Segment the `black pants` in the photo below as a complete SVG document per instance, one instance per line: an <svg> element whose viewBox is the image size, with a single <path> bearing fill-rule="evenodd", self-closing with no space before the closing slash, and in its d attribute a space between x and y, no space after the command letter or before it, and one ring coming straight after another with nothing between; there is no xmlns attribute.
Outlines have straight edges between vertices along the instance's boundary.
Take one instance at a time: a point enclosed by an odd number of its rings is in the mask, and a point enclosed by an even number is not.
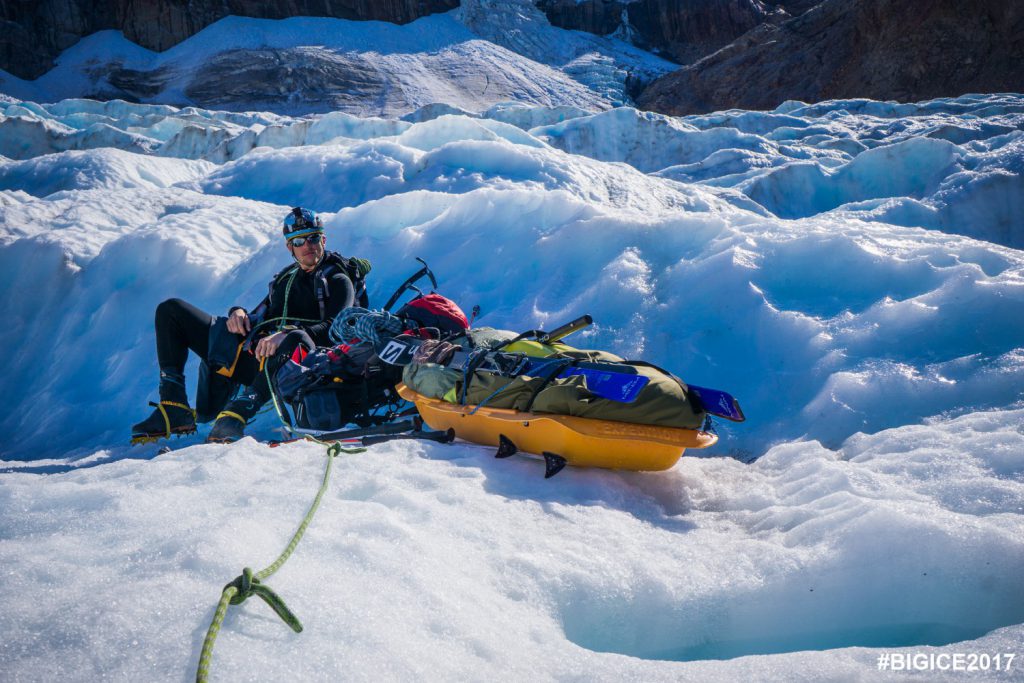
<svg viewBox="0 0 1024 683"><path fill-rule="evenodd" d="M183 374L190 350L204 362L200 375L200 384L196 404L200 422L209 421L221 410L239 384L246 385L244 392L250 404L255 402L257 409L271 398L271 389L267 380L267 373L260 370L258 361L249 351L243 350L237 362L235 371L230 379L216 373L207 364L210 352L211 331L216 321L214 317L182 299L167 299L158 305L155 316L157 355L161 370ZM288 335L279 347L278 353L266 362L271 376L289 358L297 345L302 344L312 349L315 345L303 330L295 330Z"/></svg>
<svg viewBox="0 0 1024 683"><path fill-rule="evenodd" d="M156 308L155 319L156 341L158 362L161 369L166 370L172 369L179 373L183 373L190 349L203 360L208 360L210 331L215 319L212 316L183 300L174 298L163 301Z"/></svg>

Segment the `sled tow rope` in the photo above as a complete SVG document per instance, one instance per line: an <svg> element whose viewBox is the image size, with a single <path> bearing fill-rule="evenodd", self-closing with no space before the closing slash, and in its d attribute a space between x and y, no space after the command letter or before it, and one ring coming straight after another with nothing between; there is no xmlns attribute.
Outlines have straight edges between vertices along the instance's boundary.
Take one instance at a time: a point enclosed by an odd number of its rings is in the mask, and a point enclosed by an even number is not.
<svg viewBox="0 0 1024 683"><path fill-rule="evenodd" d="M263 582L284 565L302 538L319 506L328 485L335 457L342 453L350 454L364 452L366 448L346 448L336 443L327 445L327 462L321 485L309 509L294 535L281 555L267 568L255 573L248 567L244 568L241 574L225 586L203 643L196 676L197 683L207 682L215 642L229 605L239 605L254 594L265 601L292 630L299 634L303 629L301 622L278 595Z"/></svg>

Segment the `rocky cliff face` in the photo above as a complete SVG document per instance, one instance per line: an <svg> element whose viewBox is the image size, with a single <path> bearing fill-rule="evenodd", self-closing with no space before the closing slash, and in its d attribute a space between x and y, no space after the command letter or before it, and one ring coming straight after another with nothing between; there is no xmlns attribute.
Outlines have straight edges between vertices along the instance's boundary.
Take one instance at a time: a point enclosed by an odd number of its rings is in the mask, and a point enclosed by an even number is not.
<svg viewBox="0 0 1024 683"><path fill-rule="evenodd" d="M970 3L954 0L827 0L798 17L776 25L763 24L716 53L653 82L638 98L638 106L673 115L707 112L729 108L772 109L788 98L809 101L858 97L914 101L973 92L1024 91L1024 3L1001 0L979 0Z"/></svg>
<svg viewBox="0 0 1024 683"><path fill-rule="evenodd" d="M601 35L616 33L641 47L680 64L688 64L710 54L763 23L776 24L801 14L823 0L537 0L537 6L543 10L552 24L562 28L585 31Z"/></svg>
<svg viewBox="0 0 1024 683"><path fill-rule="evenodd" d="M398 24L461 6L457 19L479 37L556 69L613 103L634 98L638 106L670 114L696 113L729 108L770 109L787 99L814 100L849 97L914 101L969 92L1024 92L1024 4L1018 0L775 0L390 0L0 0L0 69L30 80L52 68L54 57L86 35L102 29L120 29L128 39L156 51L163 51L227 15L274 19L303 16L382 20ZM356 54L310 57L288 51L265 50L222 54L186 79L169 66L143 72L127 70L121 62L97 59L88 76L99 85L93 97L158 98L170 82L186 80L185 94L204 106L236 107L248 100L278 102L281 88L316 111L357 106L357 95L394 92L371 60ZM650 84L670 66L663 61L651 68L622 42L589 37L594 46L553 36L547 21L560 27L619 37L686 66ZM480 64L481 73L501 80L503 64ZM523 89L509 84L510 99Z"/></svg>
<svg viewBox="0 0 1024 683"><path fill-rule="evenodd" d="M678 63L687 64L711 53L764 22L788 17L758 0L583 0L538 0L537 6L543 10L552 24L559 27L604 35L615 33L627 38L639 47L649 50Z"/></svg>
<svg viewBox="0 0 1024 683"><path fill-rule="evenodd" d="M154 51L162 51L180 42L214 22L228 15L275 19L297 16L314 16L361 20L379 20L402 24L430 14L451 10L459 5L459 0L276 0L269 2L248 0L0 0L0 67L19 78L34 79L52 68L54 58L84 36L105 29L121 30L128 39Z"/></svg>

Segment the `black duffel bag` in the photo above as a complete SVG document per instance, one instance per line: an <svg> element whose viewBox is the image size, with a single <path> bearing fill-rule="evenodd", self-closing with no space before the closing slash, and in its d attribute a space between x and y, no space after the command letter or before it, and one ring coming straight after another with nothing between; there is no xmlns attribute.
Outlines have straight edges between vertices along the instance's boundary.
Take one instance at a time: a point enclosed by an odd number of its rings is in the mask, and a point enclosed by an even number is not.
<svg viewBox="0 0 1024 683"><path fill-rule="evenodd" d="M320 432L339 430L350 424L366 427L378 425L392 420L401 401L393 387L401 380L401 369L382 362L369 344L346 345L342 344L334 347L318 347L311 351L299 350L279 368L274 377L275 391L278 398L286 403L294 417L293 427Z"/></svg>

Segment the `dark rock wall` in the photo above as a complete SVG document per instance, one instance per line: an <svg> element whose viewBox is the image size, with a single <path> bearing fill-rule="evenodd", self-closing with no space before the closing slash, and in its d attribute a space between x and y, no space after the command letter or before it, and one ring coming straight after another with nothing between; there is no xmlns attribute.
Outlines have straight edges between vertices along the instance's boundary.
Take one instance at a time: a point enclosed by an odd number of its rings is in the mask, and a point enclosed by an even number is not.
<svg viewBox="0 0 1024 683"><path fill-rule="evenodd" d="M655 81L638 97L638 106L676 116L732 108L771 109L789 98L813 102L827 99L860 97L912 101L977 92L1024 92L1024 2L1001 0L861 0L827 0L802 15L776 26L762 25L715 54Z"/></svg>
<svg viewBox="0 0 1024 683"><path fill-rule="evenodd" d="M538 0L536 4L545 14L552 25L570 30L586 31L598 35L607 35L617 30L621 25L623 11L627 3L617 0L587 0L578 3L574 0Z"/></svg>
<svg viewBox="0 0 1024 683"><path fill-rule="evenodd" d="M426 15L450 10L458 6L460 0L277 0L270 2L255 0L0 0L0 68L22 78L34 79L52 68L54 58L81 38L97 31L108 29L121 30L128 39L154 51L166 50L227 15L274 19L296 16L313 16L406 23Z"/></svg>
<svg viewBox="0 0 1024 683"><path fill-rule="evenodd" d="M787 18L781 9L756 0L640 0L636 2L624 2L620 0L588 0L578 3L574 0L538 0L537 4L554 26L606 35L623 27L623 18L628 22L631 40L639 47L656 52L663 57L682 64L690 63L726 45L739 36L763 22Z"/></svg>
<svg viewBox="0 0 1024 683"><path fill-rule="evenodd" d="M728 44L741 35L770 19L770 14L758 0L691 0L685 3L678 0L643 0L628 7L630 23L648 47L656 47L663 53L681 64L688 64L705 56Z"/></svg>
<svg viewBox="0 0 1024 683"><path fill-rule="evenodd" d="M793 17L799 16L816 5L820 4L823 0L761 0L762 4L771 9L780 10Z"/></svg>
<svg viewBox="0 0 1024 683"><path fill-rule="evenodd" d="M634 83L638 106L670 114L696 113L729 108L770 109L787 99L810 101L848 97L914 101L969 92L1024 91L1024 0L647 0L537 0L553 25L605 35L620 30L639 46L687 66L651 84ZM120 29L128 39L155 51L166 50L228 14L275 19L296 16L318 16L403 23L458 7L459 0L77 0L0 0L0 68L25 79L35 78L53 67L53 58L85 36L103 29ZM140 75L112 73L111 83L122 81L141 97L158 91L166 74Z"/></svg>

